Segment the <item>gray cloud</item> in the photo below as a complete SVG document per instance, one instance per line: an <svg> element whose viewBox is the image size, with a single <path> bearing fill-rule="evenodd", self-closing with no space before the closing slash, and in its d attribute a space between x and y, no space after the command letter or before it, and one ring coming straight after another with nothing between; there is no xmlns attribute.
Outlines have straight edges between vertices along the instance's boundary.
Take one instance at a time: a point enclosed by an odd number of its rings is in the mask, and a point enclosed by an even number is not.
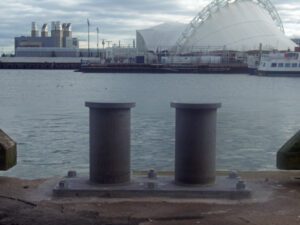
<svg viewBox="0 0 300 225"><path fill-rule="evenodd" d="M211 0L118 0L7 0L0 2L0 18L1 22L0 27L1 31L0 36L0 49L12 49L13 45L13 37L23 35L29 35L31 22L36 21L41 25L46 22L48 23L59 20L63 22L71 22L73 25L74 36L78 36L82 41L82 46L84 46L87 36L86 32L87 30L86 19L89 18L91 22L92 37L93 45L95 45L96 37L95 33L96 27L100 27L100 37L116 41L121 39L123 41L135 38L135 30L144 28L168 21L175 21L188 22ZM300 35L298 32L300 20L298 16L300 13L300 4L299 0L273 0L284 23L288 35Z"/></svg>

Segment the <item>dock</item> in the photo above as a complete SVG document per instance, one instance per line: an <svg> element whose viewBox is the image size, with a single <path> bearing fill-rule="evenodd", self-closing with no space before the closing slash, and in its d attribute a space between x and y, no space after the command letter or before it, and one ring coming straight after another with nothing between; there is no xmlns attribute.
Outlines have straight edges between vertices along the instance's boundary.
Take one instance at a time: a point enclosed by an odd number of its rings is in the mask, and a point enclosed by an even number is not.
<svg viewBox="0 0 300 225"><path fill-rule="evenodd" d="M63 69L74 70L78 70L80 67L81 62L81 58L56 57L50 58L52 57L1 57L0 60L0 69L30 69L51 70L59 70Z"/></svg>
<svg viewBox="0 0 300 225"><path fill-rule="evenodd" d="M82 64L83 61L89 61L94 62L100 59L95 58L84 58L50 57L2 57L0 60L0 69L17 69L56 70L73 70L85 73L171 73L178 74L182 73L201 74L213 73L222 74L232 74L247 73L248 69L247 64L239 63L227 63L215 64L211 63L195 64L142 64L135 63L121 64L117 63L101 64L96 63Z"/></svg>
<svg viewBox="0 0 300 225"><path fill-rule="evenodd" d="M92 64L83 66L78 70L85 73L173 73L178 74L182 73L203 74L211 73L228 74L247 73L248 69L247 64L193 64L189 65L181 64Z"/></svg>

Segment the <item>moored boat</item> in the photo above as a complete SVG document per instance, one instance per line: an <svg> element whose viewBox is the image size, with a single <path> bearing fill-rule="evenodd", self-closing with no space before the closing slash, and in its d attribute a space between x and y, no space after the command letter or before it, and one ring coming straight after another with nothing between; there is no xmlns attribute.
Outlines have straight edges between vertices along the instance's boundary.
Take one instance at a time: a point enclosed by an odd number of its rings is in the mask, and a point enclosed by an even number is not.
<svg viewBox="0 0 300 225"><path fill-rule="evenodd" d="M298 52L293 52L290 51L286 52L272 52L268 54L262 55L260 63L257 71L258 75L267 76L285 76L296 77L300 77L300 53Z"/></svg>

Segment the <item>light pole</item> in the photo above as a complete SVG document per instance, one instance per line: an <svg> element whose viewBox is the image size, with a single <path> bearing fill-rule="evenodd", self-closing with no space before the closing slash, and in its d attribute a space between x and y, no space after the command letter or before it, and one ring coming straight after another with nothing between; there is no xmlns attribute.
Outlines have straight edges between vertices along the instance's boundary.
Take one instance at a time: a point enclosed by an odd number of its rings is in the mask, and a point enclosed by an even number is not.
<svg viewBox="0 0 300 225"><path fill-rule="evenodd" d="M88 31L88 57L90 57L90 23L89 19L87 19Z"/></svg>
<svg viewBox="0 0 300 225"><path fill-rule="evenodd" d="M106 52L104 51L105 43L105 39L102 40L103 54L103 60L105 60L106 56Z"/></svg>
<svg viewBox="0 0 300 225"><path fill-rule="evenodd" d="M97 27L97 56L100 57L99 50L99 27Z"/></svg>

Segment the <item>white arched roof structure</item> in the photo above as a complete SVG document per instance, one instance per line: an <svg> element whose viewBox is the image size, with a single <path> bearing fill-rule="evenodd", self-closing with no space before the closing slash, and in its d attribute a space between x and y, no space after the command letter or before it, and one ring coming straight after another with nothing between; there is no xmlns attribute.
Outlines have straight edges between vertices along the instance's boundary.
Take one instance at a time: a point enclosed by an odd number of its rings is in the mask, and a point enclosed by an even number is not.
<svg viewBox="0 0 300 225"><path fill-rule="evenodd" d="M223 49L237 51L243 51L258 50L261 42L263 49L268 50L278 49L279 50L285 50L289 49L293 50L296 44L285 36L281 19L272 3L268 0L214 0L204 8L189 24L171 23L163 24L144 30L137 31L137 46L139 50L150 50L154 51L167 49L175 52L178 54L196 52L203 50L221 50Z"/></svg>
<svg viewBox="0 0 300 225"><path fill-rule="evenodd" d="M174 23L164 23L145 30L140 30L136 31L136 35L137 47L140 51L151 51L164 50L168 49L173 48L180 36L184 30L186 28L187 24L185 24L173 22Z"/></svg>
<svg viewBox="0 0 300 225"><path fill-rule="evenodd" d="M296 45L284 35L284 29L280 18L273 4L268 0L214 0L207 6L193 19L180 36L176 43L176 51L180 53L194 51L199 46L217 46L231 50L245 51L258 49L259 44L262 43L265 49L274 49L287 50L288 48L293 49Z"/></svg>

